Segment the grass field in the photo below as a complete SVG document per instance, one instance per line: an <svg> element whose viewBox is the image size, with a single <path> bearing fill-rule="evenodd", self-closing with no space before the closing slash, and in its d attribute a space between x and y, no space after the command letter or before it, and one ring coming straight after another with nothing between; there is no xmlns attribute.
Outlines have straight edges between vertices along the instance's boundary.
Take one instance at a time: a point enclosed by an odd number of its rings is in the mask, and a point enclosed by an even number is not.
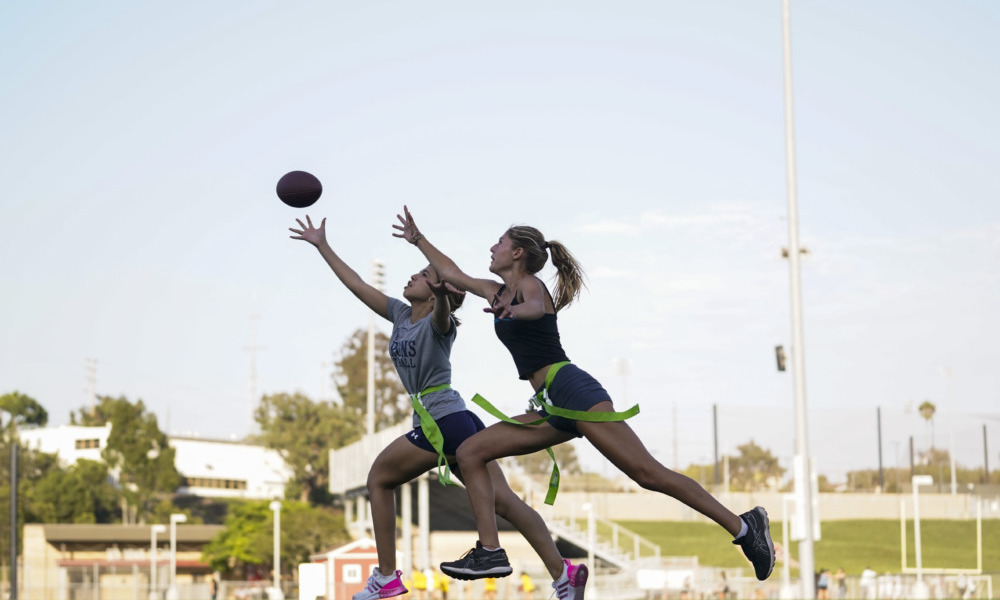
<svg viewBox="0 0 1000 600"><path fill-rule="evenodd" d="M878 572L901 572L900 522L892 520L846 520L822 522L821 540L814 542L815 567L834 571L841 567L850 575L857 576L868 565ZM620 525L641 535L661 547L661 554L667 556L698 556L701 565L727 567L746 567L747 563L738 547L732 544L727 533L715 524L678 522L620 521ZM924 568L976 568L976 521L921 520L922 563ZM983 571L989 573L1000 573L1000 519L982 521ZM915 567L913 521L907 523L907 566ZM782 540L781 523L771 523L772 539L778 544ZM791 557L798 557L798 543L792 542ZM793 576L797 575L797 569L792 569ZM779 562L774 569L782 569Z"/></svg>

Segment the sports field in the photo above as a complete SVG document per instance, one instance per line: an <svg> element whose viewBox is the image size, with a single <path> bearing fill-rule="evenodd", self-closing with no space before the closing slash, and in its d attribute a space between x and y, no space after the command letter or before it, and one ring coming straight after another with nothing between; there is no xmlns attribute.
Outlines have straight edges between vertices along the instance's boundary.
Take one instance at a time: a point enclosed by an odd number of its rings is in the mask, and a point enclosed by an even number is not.
<svg viewBox="0 0 1000 600"><path fill-rule="evenodd" d="M845 520L822 523L821 540L814 542L815 567L835 570L842 567L849 575L858 575L868 565L878 572L901 572L900 544L900 522L895 520ZM726 567L746 567L746 562L738 547L728 544L728 535L716 525L704 523L630 521L618 521L620 525L638 533L660 546L663 555L699 556L699 564ZM976 521L921 520L922 563L924 568L976 568ZM1000 519L982 521L983 572L1000 573ZM907 522L907 566L915 567L913 523ZM772 539L778 544L782 538L781 524L771 523ZM792 542L791 555L793 559L798 555L798 543ZM775 570L783 568L779 561ZM798 569L792 569L793 577Z"/></svg>

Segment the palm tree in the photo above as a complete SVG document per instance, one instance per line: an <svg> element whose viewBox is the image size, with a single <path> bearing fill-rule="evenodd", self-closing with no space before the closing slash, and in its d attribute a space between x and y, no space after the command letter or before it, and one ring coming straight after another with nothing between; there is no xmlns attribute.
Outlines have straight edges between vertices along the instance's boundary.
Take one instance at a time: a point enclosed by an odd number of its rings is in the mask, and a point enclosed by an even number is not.
<svg viewBox="0 0 1000 600"><path fill-rule="evenodd" d="M926 420L928 425L930 428L930 447L932 451L934 447L933 417L936 411L936 408L934 404L928 400L926 400L917 408L922 417Z"/></svg>

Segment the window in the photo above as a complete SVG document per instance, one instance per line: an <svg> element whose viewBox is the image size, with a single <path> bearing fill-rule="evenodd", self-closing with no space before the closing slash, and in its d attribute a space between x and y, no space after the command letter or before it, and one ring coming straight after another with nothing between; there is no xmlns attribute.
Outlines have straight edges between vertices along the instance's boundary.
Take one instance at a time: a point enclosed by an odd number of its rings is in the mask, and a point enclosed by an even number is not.
<svg viewBox="0 0 1000 600"><path fill-rule="evenodd" d="M100 448L100 439L76 439L75 442L75 449L79 450L86 449L96 449Z"/></svg>
<svg viewBox="0 0 1000 600"><path fill-rule="evenodd" d="M344 564L342 570L342 579L344 583L357 583L362 581L361 570L361 565L357 564Z"/></svg>
<svg viewBox="0 0 1000 600"><path fill-rule="evenodd" d="M191 487L215 489L240 490L247 490L247 482L244 480L238 480L215 478L189 477L182 479L181 487Z"/></svg>

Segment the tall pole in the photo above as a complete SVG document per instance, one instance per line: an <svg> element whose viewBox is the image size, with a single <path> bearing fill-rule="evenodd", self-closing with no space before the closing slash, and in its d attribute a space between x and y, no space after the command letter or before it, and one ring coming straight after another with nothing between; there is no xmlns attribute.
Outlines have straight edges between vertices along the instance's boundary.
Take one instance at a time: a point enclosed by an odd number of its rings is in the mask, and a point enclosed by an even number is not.
<svg viewBox="0 0 1000 600"><path fill-rule="evenodd" d="M174 513L170 515L170 572L169 587L167 593L168 600L177 600L178 594L176 583L176 529L177 523L187 522L187 515L182 513Z"/></svg>
<svg viewBox="0 0 1000 600"><path fill-rule="evenodd" d="M882 449L882 438L881 415L881 411L880 407L877 407L877 417L878 439L878 454L879 476L879 485L880 491L884 491L884 477Z"/></svg>
<svg viewBox="0 0 1000 600"><path fill-rule="evenodd" d="M714 452L714 485L718 487L720 483L719 464L718 439L718 428L717 405L713 403L713 430Z"/></svg>
<svg viewBox="0 0 1000 600"><path fill-rule="evenodd" d="M150 567L150 587L149 596L150 600L156 600L158 597L158 563L157 552L158 548L157 537L157 533L166 533L166 526L159 524L151 525Z"/></svg>
<svg viewBox="0 0 1000 600"><path fill-rule="evenodd" d="M374 348L375 326L375 313L370 311L370 319L367 337L367 356L366 431L369 441L375 430L374 383ZM371 285L377 289L381 290L383 286L384 274L384 263L376 258L372 261L371 274Z"/></svg>
<svg viewBox="0 0 1000 600"><path fill-rule="evenodd" d="M789 0L782 0L782 7L784 74L784 90L787 200L788 208L788 252L791 287L792 362L796 432L796 452L800 458L803 467L795 474L802 476L795 483L796 490L801 489L802 506L798 507L803 517L803 538L799 544L799 562L803 596L810 599L815 596L813 541L813 515L810 455L808 442L802 316L802 306L800 272L800 259L794 137L794 111L793 106Z"/></svg>
<svg viewBox="0 0 1000 600"><path fill-rule="evenodd" d="M949 430L949 443L950 447L949 452L950 458L951 482L951 495L957 495L956 466L954 439L954 424L955 414L954 405L952 399L952 371L951 367L944 367L942 370L948 381L948 392Z"/></svg>
<svg viewBox="0 0 1000 600"><path fill-rule="evenodd" d="M988 485L990 482L990 476L988 455L987 432L987 427L984 423L982 427L983 433L984 459L984 468L985 472L984 483Z"/></svg>
<svg viewBox="0 0 1000 600"><path fill-rule="evenodd" d="M275 595L282 597L280 583L280 517L282 505L280 501L275 500L270 503L270 508L274 514L273 537L274 537L273 548L273 561L274 565L273 572L273 586Z"/></svg>
<svg viewBox="0 0 1000 600"><path fill-rule="evenodd" d="M12 437L11 442L10 487L10 590L9 599L18 600L18 574L17 569L18 559L18 509L17 505L18 495L18 458L19 448L16 439Z"/></svg>

